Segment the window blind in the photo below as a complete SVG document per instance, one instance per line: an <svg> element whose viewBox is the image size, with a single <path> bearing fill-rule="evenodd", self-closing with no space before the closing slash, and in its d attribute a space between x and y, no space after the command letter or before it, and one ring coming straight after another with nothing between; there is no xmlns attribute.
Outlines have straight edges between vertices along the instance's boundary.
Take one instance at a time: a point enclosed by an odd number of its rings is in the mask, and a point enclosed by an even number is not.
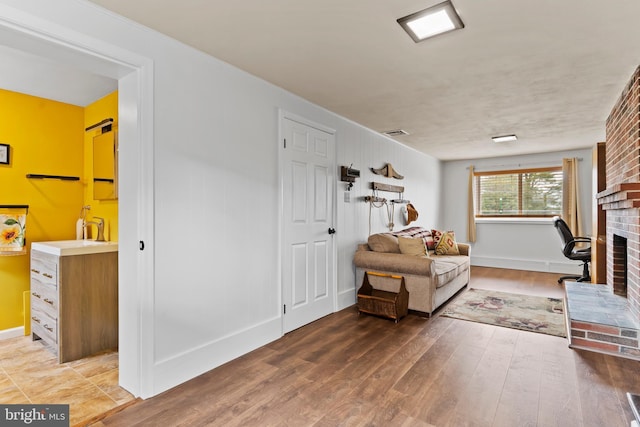
<svg viewBox="0 0 640 427"><path fill-rule="evenodd" d="M562 182L563 178L562 167L556 167L518 170L483 172L475 172L476 200L476 216L489 217L511 217L552 216L561 214L562 204Z"/></svg>

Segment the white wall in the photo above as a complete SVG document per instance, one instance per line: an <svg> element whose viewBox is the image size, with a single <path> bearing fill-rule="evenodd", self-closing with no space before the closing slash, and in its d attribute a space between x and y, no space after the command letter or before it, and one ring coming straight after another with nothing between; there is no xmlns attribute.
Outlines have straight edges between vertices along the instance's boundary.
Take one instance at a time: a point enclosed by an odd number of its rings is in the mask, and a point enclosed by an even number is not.
<svg viewBox="0 0 640 427"><path fill-rule="evenodd" d="M124 302L144 307L139 324L152 324L152 336L142 336L139 372L147 389L133 392L148 398L281 336L281 285L279 281L278 178L278 114L279 108L337 130L337 165L350 165L363 173L350 194L352 203L344 203L344 184L338 183L336 217L338 264L338 310L355 302L355 289L352 256L358 242L365 242L368 232L368 207L360 198L369 193L370 167L380 167L390 161L406 179L400 183L407 187L405 196L413 201L425 225L438 224L440 161L414 151L191 48L79 0L0 0L2 4L28 13L28 23L42 20L69 39L88 36L106 45L126 49L153 62L154 233L145 253L154 255L153 283L138 294L139 300ZM121 205L137 197L135 184L122 182ZM138 324L121 325L121 342L130 343ZM372 222L372 232L384 230L384 219L377 211ZM136 171L127 169L121 176L136 177ZM132 168L133 162L122 161L123 167ZM376 181L398 183L377 176ZM121 283L120 287L137 286L133 283ZM127 368L127 376L137 374ZM394 221L400 226L399 212Z"/></svg>
<svg viewBox="0 0 640 427"><path fill-rule="evenodd" d="M352 263L353 253L358 243L365 243L369 234L369 221L370 211L369 204L364 202L364 197L372 194L371 183L376 182L405 187L404 198L410 200L419 214L418 220L408 226L435 226L439 221L439 212L441 164L437 159L415 151L382 136L357 126L347 126L339 133L338 156L338 165L352 166L361 171L361 177L357 179L351 191L347 191L347 183L338 182L337 191L338 247L338 296L340 308L355 303L355 268ZM389 231L386 207L371 209L371 233ZM372 173L370 168L382 168L387 163L391 163L396 171L405 177L401 181ZM407 227L403 219L400 204L394 208L394 230L400 230ZM399 198L397 193L380 192L378 196L389 199ZM350 202L345 202L345 193L349 193Z"/></svg>
<svg viewBox="0 0 640 427"><path fill-rule="evenodd" d="M487 219L477 223L477 241L472 246L472 265L536 271L578 274L582 271L579 263L569 260L562 255L560 238L550 219L540 220L512 220L496 221ZM581 222L583 233L589 235L591 231L592 187L592 153L590 149L497 158L443 162L443 228L455 230L459 240L464 241L467 237L467 192L469 171L468 166L473 165L477 171L483 171L505 169L520 169L532 167L561 166L563 157L577 157L583 159L579 163L579 183L580 199L584 215Z"/></svg>

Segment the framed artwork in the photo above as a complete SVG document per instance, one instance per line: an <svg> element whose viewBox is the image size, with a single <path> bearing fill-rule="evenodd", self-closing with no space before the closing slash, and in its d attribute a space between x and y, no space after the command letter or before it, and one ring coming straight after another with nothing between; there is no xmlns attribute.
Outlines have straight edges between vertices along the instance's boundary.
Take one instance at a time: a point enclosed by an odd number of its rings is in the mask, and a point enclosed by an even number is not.
<svg viewBox="0 0 640 427"><path fill-rule="evenodd" d="M0 164L9 164L10 162L10 146L7 144L0 144Z"/></svg>

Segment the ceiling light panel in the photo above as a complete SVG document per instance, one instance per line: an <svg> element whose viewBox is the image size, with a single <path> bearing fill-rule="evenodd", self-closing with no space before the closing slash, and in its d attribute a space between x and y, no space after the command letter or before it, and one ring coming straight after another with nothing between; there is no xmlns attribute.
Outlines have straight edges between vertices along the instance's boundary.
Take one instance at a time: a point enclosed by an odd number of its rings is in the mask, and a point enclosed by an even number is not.
<svg viewBox="0 0 640 427"><path fill-rule="evenodd" d="M451 1L447 1L396 20L413 39L416 43L437 35L442 34L457 29L464 28L464 24L457 13Z"/></svg>

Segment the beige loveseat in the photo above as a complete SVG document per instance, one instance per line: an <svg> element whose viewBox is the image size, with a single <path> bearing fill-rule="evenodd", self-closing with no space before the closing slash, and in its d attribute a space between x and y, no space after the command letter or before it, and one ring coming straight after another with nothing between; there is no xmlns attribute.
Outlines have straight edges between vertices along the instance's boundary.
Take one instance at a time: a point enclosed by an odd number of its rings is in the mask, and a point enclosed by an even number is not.
<svg viewBox="0 0 640 427"><path fill-rule="evenodd" d="M421 256L409 255L401 253L398 242L398 235L412 237L411 233L422 235L430 235L428 230L416 227L395 234L389 233L374 234L369 237L368 243L359 245L354 257L354 263L356 267L356 292L362 284L365 271L404 276L407 289L409 293L409 309L429 315L440 306L469 283L470 275L470 249L468 244L457 243L460 255L438 255L431 253L427 256ZM374 288L389 291L395 291L398 285L397 281L371 276L371 283Z"/></svg>

